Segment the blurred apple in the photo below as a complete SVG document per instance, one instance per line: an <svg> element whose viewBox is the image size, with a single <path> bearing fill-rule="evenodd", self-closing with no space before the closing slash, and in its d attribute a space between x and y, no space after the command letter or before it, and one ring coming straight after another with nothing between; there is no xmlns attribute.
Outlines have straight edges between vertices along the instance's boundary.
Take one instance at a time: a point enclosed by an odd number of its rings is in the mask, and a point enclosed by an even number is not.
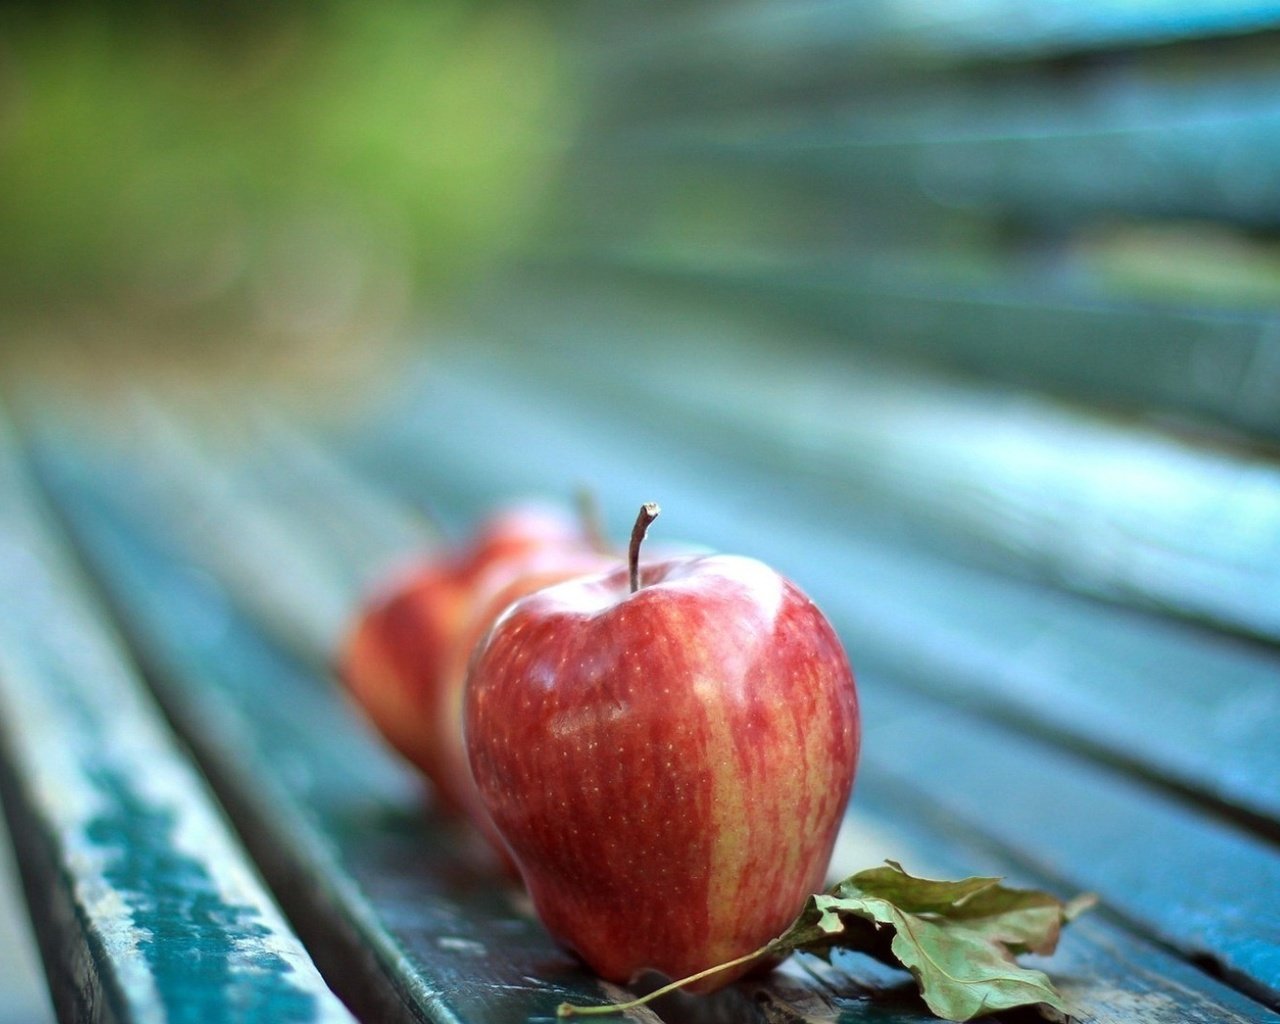
<svg viewBox="0 0 1280 1024"><path fill-rule="evenodd" d="M460 694L471 644L483 630L476 616L529 565L542 574L560 557L575 565L594 553L579 521L566 511L546 505L523 504L503 510L485 522L468 544L445 550L389 580L362 609L343 642L338 657L338 673L353 697L391 746L428 775L444 805L452 810L474 810L477 804L461 744Z"/></svg>

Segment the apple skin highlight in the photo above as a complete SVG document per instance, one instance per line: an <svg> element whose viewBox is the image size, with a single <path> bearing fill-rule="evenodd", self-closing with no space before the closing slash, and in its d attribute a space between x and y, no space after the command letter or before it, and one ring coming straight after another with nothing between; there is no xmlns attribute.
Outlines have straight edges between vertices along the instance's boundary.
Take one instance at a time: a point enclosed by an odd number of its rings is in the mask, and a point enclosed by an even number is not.
<svg viewBox="0 0 1280 1024"><path fill-rule="evenodd" d="M624 984L647 968L678 978L746 954L784 931L811 892L821 891L836 834L851 790L861 738L854 677L837 635L815 605L793 584L753 559L714 555L653 563L640 570L640 589L631 593L626 569L555 585L516 602L499 618L473 658L463 708L471 770L493 823L506 840L544 925L604 978ZM758 965L746 964L703 981L701 990L716 989Z"/></svg>

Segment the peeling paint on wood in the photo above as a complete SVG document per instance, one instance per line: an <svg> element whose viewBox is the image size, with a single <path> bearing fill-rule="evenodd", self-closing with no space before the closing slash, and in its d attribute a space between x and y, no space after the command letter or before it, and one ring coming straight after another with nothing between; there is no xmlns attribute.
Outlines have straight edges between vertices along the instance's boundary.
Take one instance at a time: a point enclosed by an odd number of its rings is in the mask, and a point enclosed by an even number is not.
<svg viewBox="0 0 1280 1024"><path fill-rule="evenodd" d="M244 857L196 772L175 746L108 628L85 593L78 571L62 552L21 470L11 441L0 422L0 783L59 1015L77 1020L350 1022L350 1016L328 989Z"/></svg>

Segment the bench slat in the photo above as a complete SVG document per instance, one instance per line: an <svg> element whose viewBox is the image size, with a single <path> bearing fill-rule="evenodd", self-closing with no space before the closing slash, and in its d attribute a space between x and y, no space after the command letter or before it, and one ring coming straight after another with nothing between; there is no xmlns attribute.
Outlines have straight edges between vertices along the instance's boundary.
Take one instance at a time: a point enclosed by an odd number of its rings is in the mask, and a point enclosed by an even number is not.
<svg viewBox="0 0 1280 1024"><path fill-rule="evenodd" d="M440 543L439 532L424 511L388 502L345 464L325 454L313 442L264 409L256 417L255 443L232 489L238 509L250 504L271 504L275 515L289 521L305 520L307 537L318 557L341 567L344 594L365 593L410 558L419 557ZM216 465L205 459L198 463L214 471L200 478L206 481L217 478Z"/></svg>
<svg viewBox="0 0 1280 1024"><path fill-rule="evenodd" d="M835 190L828 203L835 224L857 211L853 222L879 226L878 242L892 241L891 214L909 225L898 237L909 241L931 217L925 236L935 238L940 226L997 218L1027 231L1039 227L1057 231L1110 217L1136 221L1181 218L1272 228L1280 225L1280 187L1267 171L1277 164L1280 113L1274 60L1243 47L1230 58L1213 49L1194 60L1186 56L1088 69L1066 78L1052 69L1034 69L946 81L910 81L877 88L833 87L822 98L806 92L799 102L755 102L742 111L702 111L688 103L661 119L626 110L612 112L584 155L598 182L606 182L623 213L636 205L625 199L634 188L679 186L682 175L702 170L728 179L764 175L798 198L814 186Z"/></svg>
<svg viewBox="0 0 1280 1024"><path fill-rule="evenodd" d="M1018 856L1050 875L1100 892L1110 908L1196 961L1213 964L1226 978L1272 1004L1280 1003L1280 915L1271 896L1280 886L1280 854L1235 829L1195 818L1175 802L1152 799L1150 791L1079 757L1052 751L1010 729L987 724L954 708L882 686L867 686L868 748L889 773L929 792L964 820L976 822ZM1238 922L1226 908L1242 908L1251 920Z"/></svg>
<svg viewBox="0 0 1280 1024"><path fill-rule="evenodd" d="M1100 915L1085 915L1069 928L1058 951L1049 960L1025 959L1049 972L1067 995L1089 1011L1090 1019L1125 1024L1168 1018L1195 1021L1271 1020L1280 1016L1213 981L1197 968L1115 926ZM1046 886L1048 864L1030 864L1014 846L994 851L990 836L939 799L930 780L903 781L901 775L870 759L859 778L852 817L833 866L850 871L875 862L872 852L885 856L908 849L927 858L918 869L935 877L960 877L971 872L1003 874L1023 884ZM859 830L873 830L874 842L867 843Z"/></svg>
<svg viewBox="0 0 1280 1024"><path fill-rule="evenodd" d="M178 721L203 719L181 711L193 700L223 703L226 718L252 717L231 740L195 730L191 741L213 765L242 764L256 747L269 749L274 762L291 749L292 739L315 727L296 724L308 707L334 700L329 684L307 677L267 645L238 616L225 613L225 598L201 575L193 575L166 556L144 551L143 537L154 547L164 532L163 515L137 506L138 493L121 474L72 470L63 459L55 488L67 507L143 645L163 663L163 691ZM493 952L495 928L501 932L503 948L524 933L509 919L472 906L476 896L459 878L492 889L482 873L468 872L416 827L406 807L391 838L375 824L376 812L361 816L370 833L364 839L384 849L374 871L360 877L372 912L389 915L379 895L391 890L398 898L391 930L414 955L412 967L421 983L453 1005L452 984L484 990L486 975L467 961L464 969L431 952L431 940L452 936L451 947L480 942ZM1063 975L1066 992L1082 1005L1081 1021L1146 1020L1275 1021L1279 1018L1155 949L1100 921L1070 933L1050 968ZM954 824L935 832L948 813L869 765L837 856L837 869L847 871L890 855L942 872L984 871L1011 872L1011 864L979 839L941 851L937 835L956 836ZM864 988L889 990L876 1004L896 1022L928 1020L897 975L853 958L832 973L802 959L773 981L770 997L819 984L837 1003ZM544 962L525 971L519 993L490 994L485 1019L506 1019L511 1006L541 1005L535 981L564 970L553 953L540 949ZM343 771L379 759L351 742L352 721L341 722L342 711L324 715L323 744L344 749ZM217 637L200 657L180 653L195 609L202 602L224 610L224 629L196 631L202 637ZM315 818L316 791L326 791L324 764L314 771L306 802ZM354 785L374 804L385 798L371 773ZM286 720L276 721L262 694L277 696L290 710ZM755 1019L754 1003L732 1003L737 1019ZM440 871L454 882L443 894L428 876ZM400 874L399 856L416 861L417 874ZM361 862L357 849L349 846L344 869ZM228 790L255 785L227 774ZM862 1018L857 1000L849 1004L850 1022ZM270 833L272 825L246 809L257 825ZM734 990L740 1000L753 988L746 982ZM433 905L443 900L453 911L445 916ZM227 799L234 806L247 802L242 792ZM134 495L130 526L122 514ZM286 844L291 848L306 840L295 835ZM280 850L265 859L289 859ZM225 674L210 671L210 666L225 666ZM305 534L305 518L296 525Z"/></svg>
<svg viewBox="0 0 1280 1024"><path fill-rule="evenodd" d="M824 0L784 3L759 1L754 3L685 7L659 12L618 4L606 5L591 23L601 71L628 80L637 75L673 74L717 82L724 88L748 81L744 68L774 84L785 84L787 72L803 74L844 61L844 74L868 77L900 74L903 69L960 71L967 64L1053 58L1257 32L1280 27L1280 7L1266 0L1221 0L1211 3L1177 0L1154 5L1112 0L1082 4L1059 0L1028 5L978 0L950 4L944 9Z"/></svg>
<svg viewBox="0 0 1280 1024"><path fill-rule="evenodd" d="M81 575L48 528L48 517L28 484L10 433L0 420L0 749L0 785L56 1010L64 1020L122 1021L348 1021L352 1019L325 984L247 861L200 778L173 743L117 642L87 594Z"/></svg>
<svg viewBox="0 0 1280 1024"><path fill-rule="evenodd" d="M792 316L802 331L818 327L877 358L900 360L906 366L925 364L998 383L1018 385L1138 412L1170 413L1272 438L1280 437L1280 410L1273 398L1280 390L1280 341L1271 312L1201 308L1190 305L1127 302L1100 294L1078 294L1044 278L1045 288L1018 276L995 286L957 281L952 274L821 257L688 249L680 250L598 249L557 262L557 266L612 268L620 279L636 280Z"/></svg>

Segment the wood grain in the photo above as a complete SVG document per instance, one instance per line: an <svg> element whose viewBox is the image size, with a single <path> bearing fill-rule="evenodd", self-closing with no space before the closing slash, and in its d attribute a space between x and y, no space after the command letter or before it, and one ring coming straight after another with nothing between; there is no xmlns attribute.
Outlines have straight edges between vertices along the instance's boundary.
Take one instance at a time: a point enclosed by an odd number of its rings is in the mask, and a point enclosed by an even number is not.
<svg viewBox="0 0 1280 1024"><path fill-rule="evenodd" d="M243 853L200 776L174 742L57 537L22 469L11 436L0 422L0 760L0 786L56 1011L62 1019L93 1021L351 1021L325 984Z"/></svg>

